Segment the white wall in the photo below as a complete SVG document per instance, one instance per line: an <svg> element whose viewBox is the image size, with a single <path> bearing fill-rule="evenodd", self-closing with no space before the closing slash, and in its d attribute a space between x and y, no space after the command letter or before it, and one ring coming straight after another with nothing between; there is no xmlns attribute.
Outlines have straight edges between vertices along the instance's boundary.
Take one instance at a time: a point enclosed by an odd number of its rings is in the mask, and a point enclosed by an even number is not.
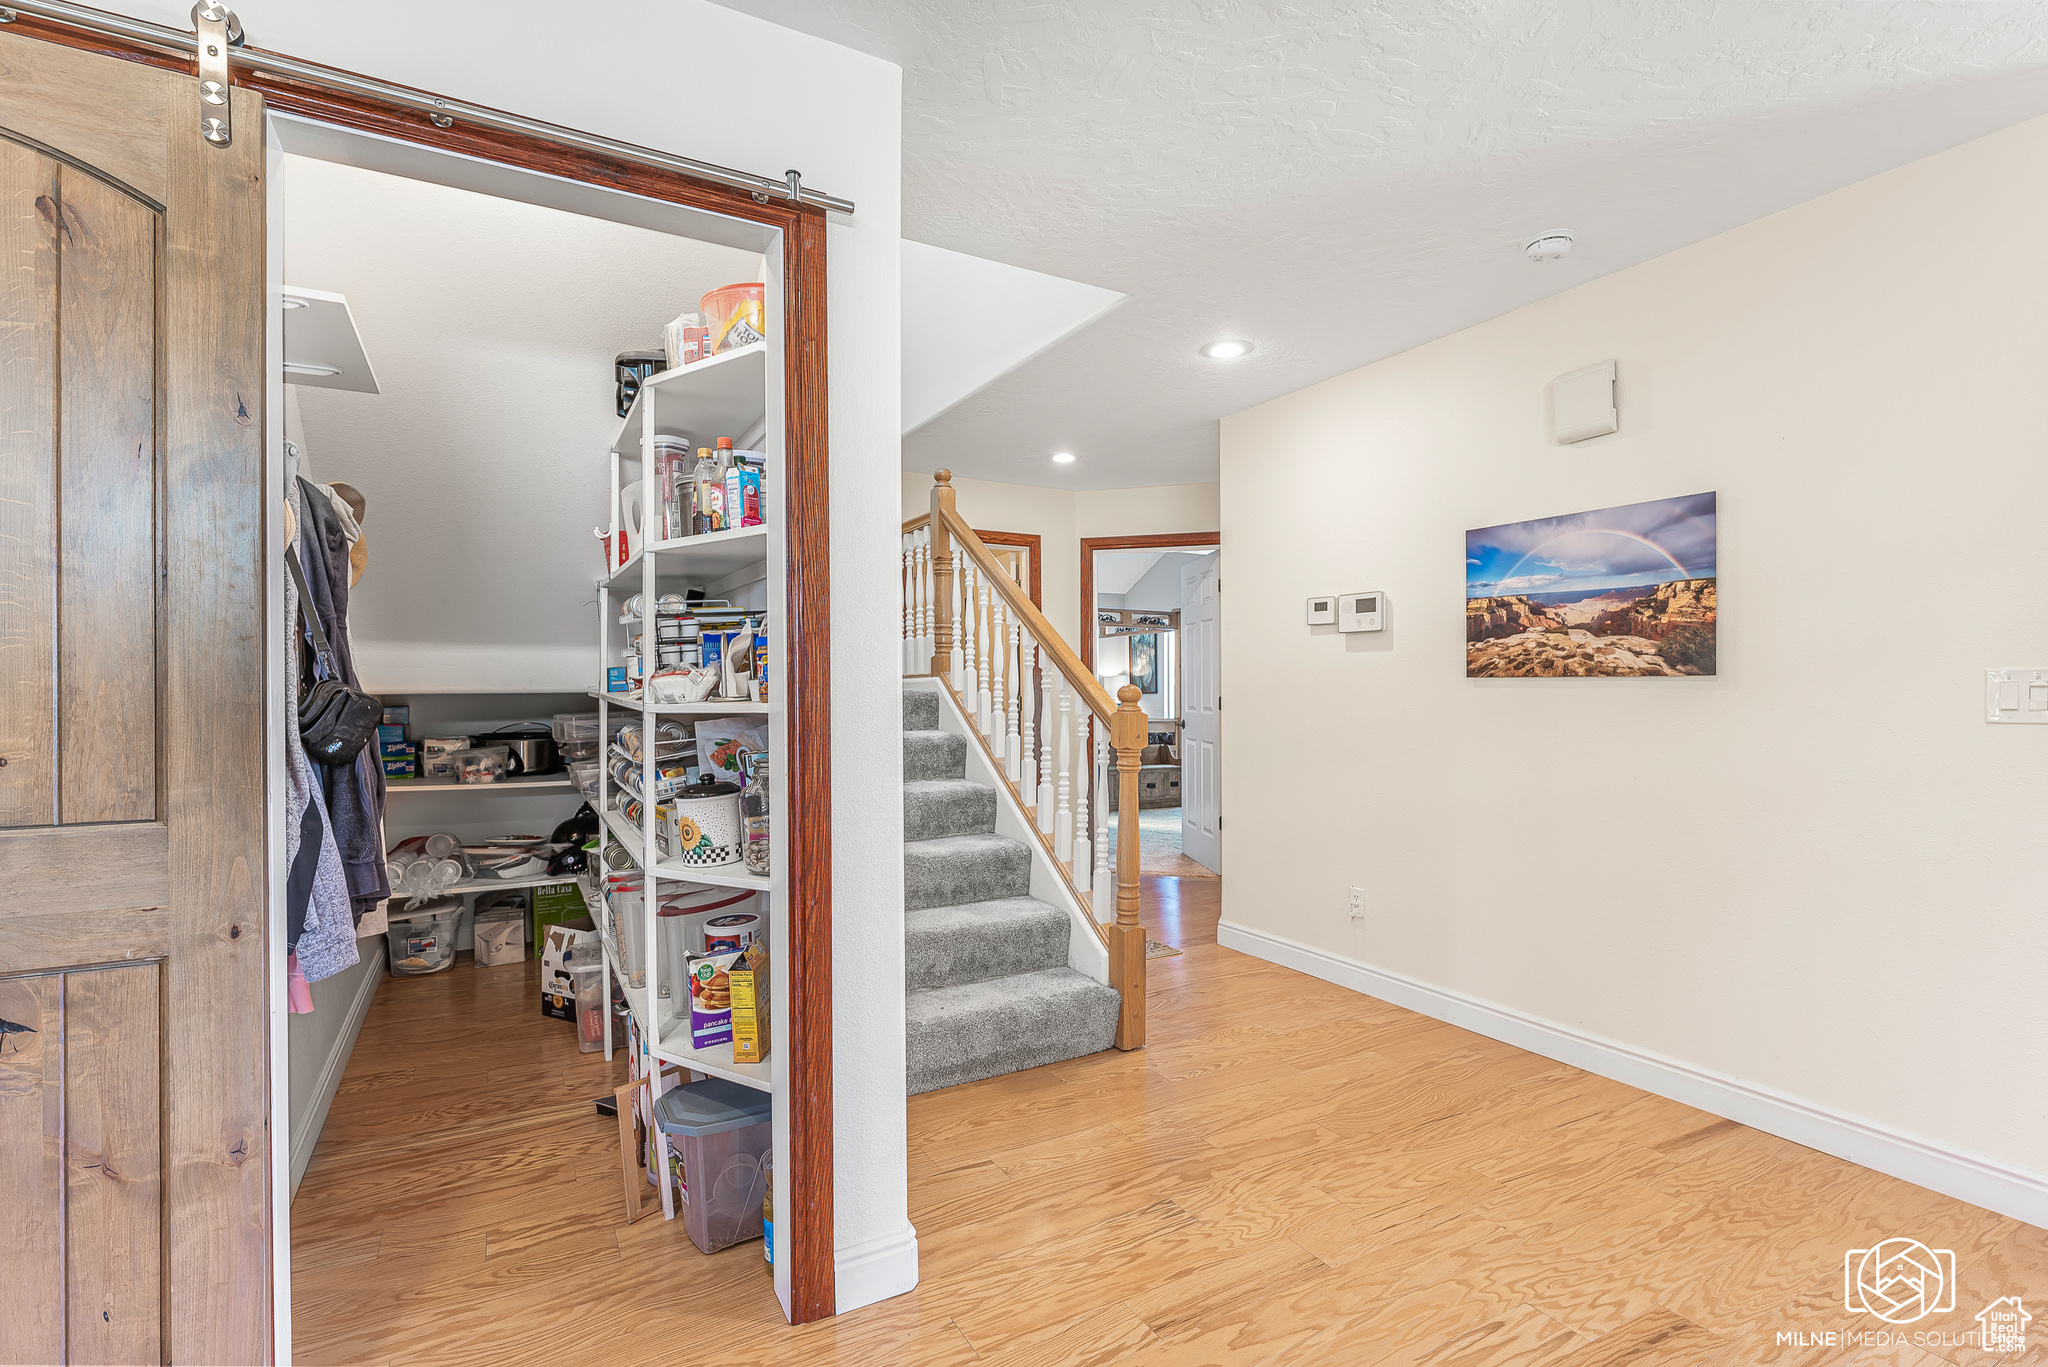
<svg viewBox="0 0 2048 1367"><path fill-rule="evenodd" d="M840 1309L908 1289L915 1279L915 1246L907 1214L900 804L873 802L871 776L900 767L897 520L888 477L900 469L900 295L901 71L892 64L698 0L669 0L658 6L607 0L581 5L567 24L559 7L528 0L446 0L431 7L376 0L343 7L315 0L270 0L247 21L254 45L773 177L795 166L808 184L855 200L859 212L828 229L833 731L836 1214ZM760 76L741 116L677 93L728 89L738 72ZM189 28L189 6L174 0L133 0L140 17Z"/></svg>
<svg viewBox="0 0 2048 1367"><path fill-rule="evenodd" d="M1225 920L1345 960L1690 1068L2038 1174L2048 1172L2048 1135L2033 1076L2048 1014L2048 921L2040 911L2048 848L2040 813L2048 729L1987 727L1980 701L1985 667L2048 664L2048 622L2037 592L2048 556L2048 413L2039 401L2047 367L2048 121L2037 120L1905 167L1225 420L1221 436L1223 535L1233 554L1222 622L1224 804L1230 840ZM1720 491L1720 674L1710 679L1465 680L1460 535L1469 528L1704 490ZM1549 379L1609 356L1619 360L1621 432L1569 448L1547 440ZM1376 637L1302 625L1307 595L1384 588L1390 626ZM1347 920L1350 884L1366 888L1367 918Z"/></svg>
<svg viewBox="0 0 2048 1367"><path fill-rule="evenodd" d="M903 311L903 428L907 434L1117 307L1127 297L1114 291L918 242L901 242Z"/></svg>
<svg viewBox="0 0 2048 1367"><path fill-rule="evenodd" d="M1218 485L1201 484L1086 491L1043 488L955 477L956 506L969 525L979 529L1036 534L1041 537L1043 610L1052 626L1071 643L1079 641L1080 538L1218 530ZM929 512L932 478L929 472L902 472L902 517L906 519Z"/></svg>

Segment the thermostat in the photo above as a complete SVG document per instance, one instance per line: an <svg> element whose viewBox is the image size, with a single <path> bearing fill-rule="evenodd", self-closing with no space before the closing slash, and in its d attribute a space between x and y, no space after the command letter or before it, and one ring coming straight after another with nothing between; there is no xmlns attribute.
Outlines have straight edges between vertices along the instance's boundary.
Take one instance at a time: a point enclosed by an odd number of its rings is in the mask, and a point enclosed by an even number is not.
<svg viewBox="0 0 2048 1367"><path fill-rule="evenodd" d="M1307 625L1330 625L1335 623L1337 619L1336 599L1332 596L1311 597L1307 601Z"/></svg>
<svg viewBox="0 0 2048 1367"><path fill-rule="evenodd" d="M1384 594L1376 591L1341 594L1338 599L1338 628L1340 632L1368 632L1381 630L1384 622Z"/></svg>

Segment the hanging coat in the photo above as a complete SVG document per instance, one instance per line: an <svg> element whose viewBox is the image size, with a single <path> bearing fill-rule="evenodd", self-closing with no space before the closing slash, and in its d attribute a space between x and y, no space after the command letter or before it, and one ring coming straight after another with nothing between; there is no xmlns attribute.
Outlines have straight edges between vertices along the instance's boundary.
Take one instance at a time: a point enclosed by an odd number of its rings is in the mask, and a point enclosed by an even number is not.
<svg viewBox="0 0 2048 1367"><path fill-rule="evenodd" d="M359 912L368 912L390 895L381 838L385 791L381 763L375 747L366 747L348 765L318 766L349 890ZM348 643L347 625L349 541L326 494L302 478L297 481L301 514L300 544L301 566L341 681L360 689ZM300 633L308 652L312 651L310 630Z"/></svg>

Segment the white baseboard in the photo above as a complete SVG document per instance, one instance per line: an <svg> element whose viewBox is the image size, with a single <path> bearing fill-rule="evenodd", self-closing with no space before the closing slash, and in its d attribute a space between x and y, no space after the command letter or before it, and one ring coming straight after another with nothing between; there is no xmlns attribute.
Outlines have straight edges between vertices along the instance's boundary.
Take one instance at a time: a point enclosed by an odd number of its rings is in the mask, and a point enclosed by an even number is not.
<svg viewBox="0 0 2048 1367"><path fill-rule="evenodd" d="M1746 1125L2038 1227L2048 1228L2048 1177L1709 1070L1377 968L1226 920L1217 927L1219 944Z"/></svg>
<svg viewBox="0 0 2048 1367"><path fill-rule="evenodd" d="M919 1280L917 1239L913 1226L905 1225L901 1231L835 1250L835 1314L842 1314L913 1290Z"/></svg>
<svg viewBox="0 0 2048 1367"><path fill-rule="evenodd" d="M359 941L359 950L365 959L375 957L377 967L365 974L346 1006L345 1024L323 1064L310 1105L293 1128L290 1143L290 1191L293 1198L307 1168L358 1037L384 975L385 944L382 936L370 941Z"/></svg>

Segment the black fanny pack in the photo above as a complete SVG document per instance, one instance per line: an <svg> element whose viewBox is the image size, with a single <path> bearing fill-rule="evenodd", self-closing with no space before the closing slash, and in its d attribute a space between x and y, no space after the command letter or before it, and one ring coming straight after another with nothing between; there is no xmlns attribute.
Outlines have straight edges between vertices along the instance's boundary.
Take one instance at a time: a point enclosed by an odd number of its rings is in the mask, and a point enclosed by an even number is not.
<svg viewBox="0 0 2048 1367"><path fill-rule="evenodd" d="M309 594L295 552L288 547L284 558L300 598L300 606L317 648L317 657L330 677L313 682L298 703L298 727L306 751L312 759L332 767L351 763L374 735L383 715L381 700L341 681Z"/></svg>

